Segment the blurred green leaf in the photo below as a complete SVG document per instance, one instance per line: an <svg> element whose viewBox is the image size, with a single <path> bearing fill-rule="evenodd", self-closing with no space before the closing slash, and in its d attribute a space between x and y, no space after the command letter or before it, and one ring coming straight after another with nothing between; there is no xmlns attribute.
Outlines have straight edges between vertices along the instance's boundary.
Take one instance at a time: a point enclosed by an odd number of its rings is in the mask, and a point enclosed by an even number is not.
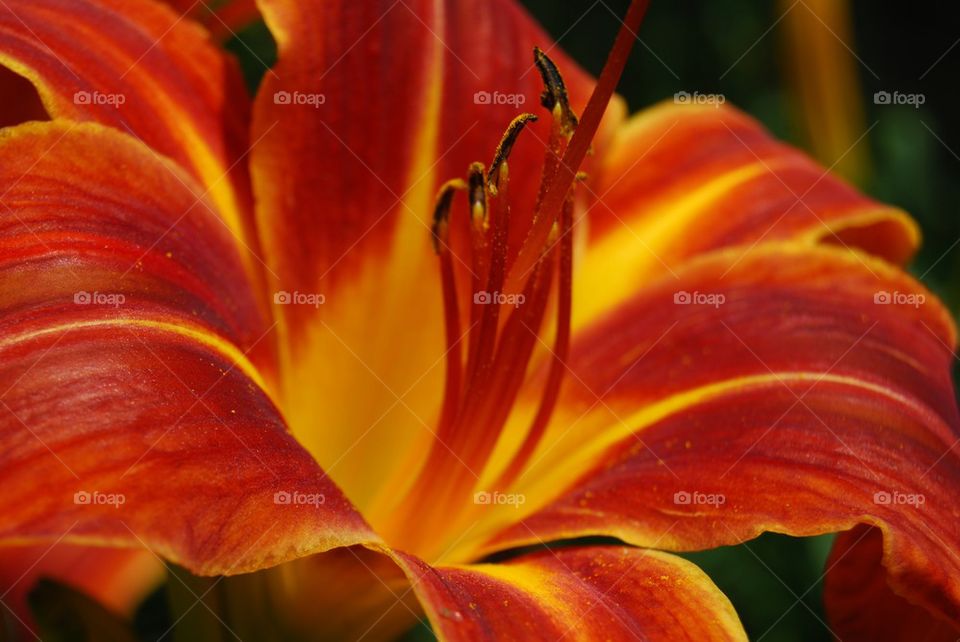
<svg viewBox="0 0 960 642"><path fill-rule="evenodd" d="M48 579L41 579L29 593L28 601L42 639L46 642L137 642L137 637L130 623L107 609L90 597L70 587Z"/></svg>

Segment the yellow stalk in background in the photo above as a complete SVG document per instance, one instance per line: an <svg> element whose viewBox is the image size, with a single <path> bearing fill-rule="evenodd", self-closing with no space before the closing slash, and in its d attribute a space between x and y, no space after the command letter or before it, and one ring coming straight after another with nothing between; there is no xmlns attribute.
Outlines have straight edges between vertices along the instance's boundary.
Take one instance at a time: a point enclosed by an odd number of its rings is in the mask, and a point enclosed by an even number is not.
<svg viewBox="0 0 960 642"><path fill-rule="evenodd" d="M778 0L778 4L785 16L781 22L781 36L784 53L783 60L792 95L792 115L803 134L807 147L818 160L855 184L863 185L870 175L870 158L859 77L849 1L843 0Z"/></svg>

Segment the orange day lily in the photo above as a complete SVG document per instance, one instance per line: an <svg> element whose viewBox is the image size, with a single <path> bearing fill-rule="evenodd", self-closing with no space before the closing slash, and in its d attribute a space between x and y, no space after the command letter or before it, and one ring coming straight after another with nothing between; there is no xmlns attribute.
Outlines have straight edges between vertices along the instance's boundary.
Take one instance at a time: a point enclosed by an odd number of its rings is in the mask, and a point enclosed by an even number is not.
<svg viewBox="0 0 960 642"><path fill-rule="evenodd" d="M0 125L0 440L4 605L8 620L31 626L13 601L39 573L62 578L123 609L163 558L202 576L260 572L243 608L270 614L269 628L299 637L348 640L397 634L423 613L442 640L744 640L744 631L729 601L697 566L674 554L743 542L767 531L803 536L839 532L826 572L825 596L830 628L842 640L955 640L960 620L959 417L950 374L956 328L938 300L901 269L919 245L917 225L903 212L864 197L728 105L663 103L630 117L612 93L646 3L633 2L600 80L588 78L512 0L259 0L260 9L280 54L250 105L235 64L198 24L153 0L3 0L0 4Z"/></svg>

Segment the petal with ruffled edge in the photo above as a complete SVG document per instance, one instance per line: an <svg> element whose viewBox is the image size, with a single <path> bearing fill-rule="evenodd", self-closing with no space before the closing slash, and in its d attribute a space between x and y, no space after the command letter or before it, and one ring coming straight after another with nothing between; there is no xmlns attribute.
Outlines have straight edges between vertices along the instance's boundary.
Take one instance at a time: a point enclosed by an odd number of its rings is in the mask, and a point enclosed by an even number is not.
<svg viewBox="0 0 960 642"><path fill-rule="evenodd" d="M698 567L671 554L616 546L561 549L530 554L502 564L481 564L451 567L430 567L412 557L394 553L394 557L407 572L440 640L450 642L516 639L553 641L565 638L602 641L625 640L671 641L686 640L747 640L731 603Z"/></svg>
<svg viewBox="0 0 960 642"><path fill-rule="evenodd" d="M506 0L454 2L381 2L261 0L261 11L278 44L279 62L265 78L254 107L254 139L263 138L252 153L254 187L259 205L258 218L277 291L324 296L322 306L288 305L278 308L286 383L283 395L292 430L362 508L370 505L378 492L395 493L410 480L433 435L442 384L444 350L440 280L430 234L433 200L440 182L465 174L470 161L489 161L509 121L521 110L538 111L542 83L532 63L533 45L549 48L550 38L514 3ZM519 200L533 201L547 137L546 122L539 122L514 148L510 188ZM591 85L585 75L560 52L552 51L568 82L574 107L583 108Z"/></svg>
<svg viewBox="0 0 960 642"><path fill-rule="evenodd" d="M212 214L201 187L176 164L160 158L136 139L101 125L58 121L23 125L0 132L0 360L0 465L4 472L0 542L7 546L56 542L117 547L145 547L200 574L247 572L336 546L377 540L360 516L285 427L255 361L269 366L269 327L261 320L233 240Z"/></svg>
<svg viewBox="0 0 960 642"><path fill-rule="evenodd" d="M954 498L960 486L960 462L955 448L960 424L950 374L955 333L950 317L936 299L911 278L882 261L836 248L786 244L766 244L749 253L736 249L706 255L638 293L633 300L575 337L561 404L539 452L513 492L523 493L532 514L497 538L491 549L594 534L614 535L634 544L678 550L699 550L743 541L766 531L805 535L845 530L864 522L880 527L885 537L885 564L893 590L956 622L960 603L960 518ZM505 506L500 515L504 523L517 520Z"/></svg>
<svg viewBox="0 0 960 642"><path fill-rule="evenodd" d="M671 554L617 545L567 548L528 553L504 562L462 565L430 565L419 558L385 546L342 548L288 563L261 573L229 578L224 583L227 594L246 596L243 619L253 623L245 632L255 636L260 629L285 638L328 640L368 639L392 640L426 616L440 640L557 640L564 638L583 640L746 640L738 619L728 600L697 566Z"/></svg>
<svg viewBox="0 0 960 642"><path fill-rule="evenodd" d="M824 584L824 601L831 630L840 639L852 642L871 642L877 640L886 640L892 642L909 642L915 640L930 642L956 642L958 633L955 627L931 614L920 606L911 603L891 590L882 564L883 544L881 530L866 526L858 526L852 530L839 534L827 563Z"/></svg>
<svg viewBox="0 0 960 642"><path fill-rule="evenodd" d="M766 241L796 240L811 243L825 242L861 249L899 264L907 262L919 245L919 229L904 211L868 199L795 148L774 139L757 121L733 108L662 103L637 114L618 130L603 161L594 193L597 197L589 211L591 245L579 264L575 289L574 325L582 325L630 297L637 282L680 269L684 261L711 250L738 245L750 246ZM610 274L630 274L630 279L610 280Z"/></svg>
<svg viewBox="0 0 960 642"><path fill-rule="evenodd" d="M257 252L252 218L249 179L245 158L248 149L249 100L236 64L213 44L203 29L159 3L143 0L6 0L0 7L0 64L32 81L51 117L81 121L94 121L134 135L160 153L182 164L210 194L219 216L242 242ZM254 255L243 257L253 274L261 269Z"/></svg>

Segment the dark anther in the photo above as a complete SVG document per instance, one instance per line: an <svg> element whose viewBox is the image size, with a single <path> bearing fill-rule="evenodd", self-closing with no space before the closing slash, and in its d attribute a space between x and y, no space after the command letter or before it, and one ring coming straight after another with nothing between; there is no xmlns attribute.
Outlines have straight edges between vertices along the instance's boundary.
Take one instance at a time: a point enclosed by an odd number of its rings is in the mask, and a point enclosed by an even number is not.
<svg viewBox="0 0 960 642"><path fill-rule="evenodd" d="M431 230L435 252L439 254L442 249L441 243L447 243L447 229L452 201L455 191L459 189L465 189L467 185L461 180L455 179L446 182L440 189L437 194Z"/></svg>
<svg viewBox="0 0 960 642"><path fill-rule="evenodd" d="M486 216L486 185L483 164L478 162L471 164L468 171L469 197L469 202L472 216L475 224L484 220Z"/></svg>
<svg viewBox="0 0 960 642"><path fill-rule="evenodd" d="M528 122L537 121L537 116L531 113L522 113L514 118L508 127L496 149L493 160L487 174L487 182L496 181L498 171L502 163L508 158L515 143L521 131Z"/></svg>
<svg viewBox="0 0 960 642"><path fill-rule="evenodd" d="M558 104L561 110L561 123L564 129L564 133L570 135L578 124L578 119L569 105L567 91L562 77L554 62L538 47L534 47L534 61L539 71L544 84L544 89L541 95L541 104L548 110L553 111Z"/></svg>

